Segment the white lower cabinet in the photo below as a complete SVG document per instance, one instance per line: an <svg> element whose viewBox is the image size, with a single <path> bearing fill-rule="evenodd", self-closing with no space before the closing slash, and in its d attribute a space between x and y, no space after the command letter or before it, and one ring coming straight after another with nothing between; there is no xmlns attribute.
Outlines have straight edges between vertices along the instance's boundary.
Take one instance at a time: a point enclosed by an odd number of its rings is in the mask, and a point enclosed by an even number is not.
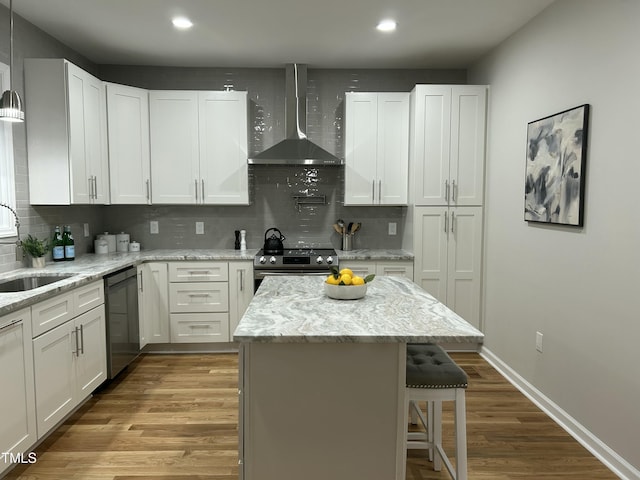
<svg viewBox="0 0 640 480"><path fill-rule="evenodd" d="M140 342L141 349L147 344L162 343L168 343L170 339L169 332L168 273L168 264L163 262L151 262L138 265L139 312Z"/></svg>
<svg viewBox="0 0 640 480"><path fill-rule="evenodd" d="M349 268L357 275L363 277L372 274L379 276L403 276L412 280L414 275L414 267L412 261L402 261L386 260L382 261L362 260L347 260L340 262L340 269L345 268Z"/></svg>
<svg viewBox="0 0 640 480"><path fill-rule="evenodd" d="M80 294L97 289L103 290L101 281L67 294L72 300L73 318L58 325L33 339L33 356L37 427L38 438L41 438L61 421L97 388L107 378L105 312L103 303L83 313L76 315L83 308ZM34 305L31 310L39 311L41 305Z"/></svg>
<svg viewBox="0 0 640 480"><path fill-rule="evenodd" d="M482 207L416 207L414 215L415 235L414 239L415 253L415 282L474 326L479 329L480 314L481 261L482 247Z"/></svg>
<svg viewBox="0 0 640 480"><path fill-rule="evenodd" d="M180 343L225 343L231 341L233 333L253 296L253 261L177 261L175 262L156 262L144 263L138 267L139 281L139 305L141 336L141 347L147 344Z"/></svg>
<svg viewBox="0 0 640 480"><path fill-rule="evenodd" d="M31 313L29 307L19 311L11 313L0 318L0 383L2 390L0 397L0 452L17 455L25 453L37 440L33 370L33 365L31 323ZM4 471L11 467L11 462L0 462L0 478Z"/></svg>
<svg viewBox="0 0 640 480"><path fill-rule="evenodd" d="M229 261L229 268L229 334L230 340L233 340L233 334L239 322L246 310L254 295L253 266L253 261Z"/></svg>

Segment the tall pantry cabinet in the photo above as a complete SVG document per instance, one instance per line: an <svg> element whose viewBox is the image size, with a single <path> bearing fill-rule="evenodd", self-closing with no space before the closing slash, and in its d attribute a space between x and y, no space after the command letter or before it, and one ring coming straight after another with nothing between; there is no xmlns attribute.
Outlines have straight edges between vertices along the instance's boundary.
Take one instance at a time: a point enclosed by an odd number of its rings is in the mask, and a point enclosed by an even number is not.
<svg viewBox="0 0 640 480"><path fill-rule="evenodd" d="M414 281L476 327L480 327L480 315L483 215L486 109L486 86L456 85L418 85L411 93L411 157L413 212Z"/></svg>

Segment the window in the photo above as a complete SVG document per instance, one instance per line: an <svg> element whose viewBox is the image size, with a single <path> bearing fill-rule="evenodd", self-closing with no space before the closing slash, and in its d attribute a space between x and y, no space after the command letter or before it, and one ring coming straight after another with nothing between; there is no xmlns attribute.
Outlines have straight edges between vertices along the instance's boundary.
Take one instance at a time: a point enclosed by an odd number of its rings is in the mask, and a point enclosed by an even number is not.
<svg viewBox="0 0 640 480"><path fill-rule="evenodd" d="M4 203L16 209L13 144L12 124L9 122L0 121L0 203ZM0 237L11 237L17 235L15 224L15 217L8 209L0 207ZM9 88L9 66L0 62L0 94Z"/></svg>

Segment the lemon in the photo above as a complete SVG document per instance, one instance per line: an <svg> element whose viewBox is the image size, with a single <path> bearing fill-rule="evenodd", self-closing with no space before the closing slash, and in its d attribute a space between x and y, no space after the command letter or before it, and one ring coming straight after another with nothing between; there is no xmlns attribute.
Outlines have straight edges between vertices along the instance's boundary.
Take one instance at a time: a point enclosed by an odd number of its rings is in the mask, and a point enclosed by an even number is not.
<svg viewBox="0 0 640 480"><path fill-rule="evenodd" d="M364 285L365 283L364 279L362 277L358 276L353 276L352 279L352 285Z"/></svg>
<svg viewBox="0 0 640 480"><path fill-rule="evenodd" d="M352 277L351 275L347 273L343 273L340 277L340 281L345 285L351 285L352 281Z"/></svg>
<svg viewBox="0 0 640 480"><path fill-rule="evenodd" d="M335 278L334 275L331 275L326 279L326 283L333 285L338 285L340 280L339 278Z"/></svg>
<svg viewBox="0 0 640 480"><path fill-rule="evenodd" d="M350 276L351 278L354 275L352 270L348 268L341 269L339 273L342 275L346 274Z"/></svg>

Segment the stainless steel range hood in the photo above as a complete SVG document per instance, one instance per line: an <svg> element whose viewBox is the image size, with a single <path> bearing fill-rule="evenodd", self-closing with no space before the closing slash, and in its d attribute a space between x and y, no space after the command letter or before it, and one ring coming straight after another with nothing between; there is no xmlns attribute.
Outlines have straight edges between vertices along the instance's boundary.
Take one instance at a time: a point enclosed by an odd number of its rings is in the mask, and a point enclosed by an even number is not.
<svg viewBox="0 0 640 480"><path fill-rule="evenodd" d="M306 95L307 73L306 65L292 64L286 66L286 85L285 126L287 138L247 160L249 164L258 165L342 165L344 161L307 139L306 132L306 123L307 99Z"/></svg>

